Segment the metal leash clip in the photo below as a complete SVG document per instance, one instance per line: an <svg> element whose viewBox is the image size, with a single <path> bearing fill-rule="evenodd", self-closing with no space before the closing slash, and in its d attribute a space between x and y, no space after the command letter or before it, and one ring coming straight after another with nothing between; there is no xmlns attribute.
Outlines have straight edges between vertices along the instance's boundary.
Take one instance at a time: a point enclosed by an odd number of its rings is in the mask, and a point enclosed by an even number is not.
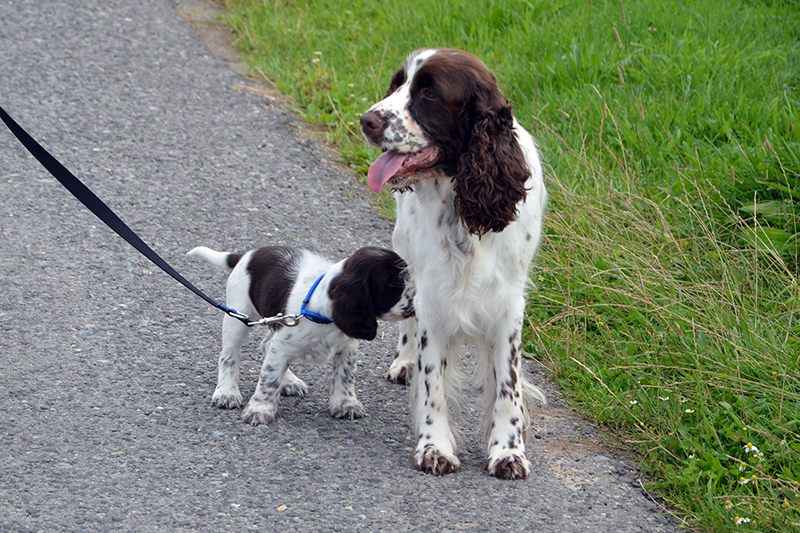
<svg viewBox="0 0 800 533"><path fill-rule="evenodd" d="M272 317L266 317L247 325L264 325L279 324L288 327L294 327L298 325L302 316L301 314L291 315L284 315L280 313Z"/></svg>
<svg viewBox="0 0 800 533"><path fill-rule="evenodd" d="M284 315L280 313L272 317L265 317L259 320L255 321L248 316L222 304L218 304L217 307L224 311L227 315L240 321L249 327L260 325L280 324L289 327L293 327L298 325L302 314L290 315Z"/></svg>

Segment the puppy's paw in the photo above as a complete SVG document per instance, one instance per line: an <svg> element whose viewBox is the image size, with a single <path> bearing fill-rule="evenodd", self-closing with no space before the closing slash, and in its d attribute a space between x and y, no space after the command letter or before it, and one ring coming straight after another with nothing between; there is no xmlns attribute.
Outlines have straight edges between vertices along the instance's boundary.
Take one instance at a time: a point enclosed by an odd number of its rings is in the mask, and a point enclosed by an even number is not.
<svg viewBox="0 0 800 533"><path fill-rule="evenodd" d="M490 457L487 461L484 467L484 471L493 476L503 479L515 480L527 478L530 472L530 463L523 452L507 450L503 453L496 457Z"/></svg>
<svg viewBox="0 0 800 533"><path fill-rule="evenodd" d="M413 363L407 364L403 363L399 357L395 356L386 376L388 380L398 384L410 384L412 371L413 367Z"/></svg>
<svg viewBox="0 0 800 533"><path fill-rule="evenodd" d="M438 475L443 475L457 472L460 468L460 460L453 454L445 453L434 445L430 444L422 449L418 449L415 453L412 464L415 468L429 474Z"/></svg>
<svg viewBox="0 0 800 533"><path fill-rule="evenodd" d="M308 389L306 384L302 380L298 379L295 381L289 382L285 382L281 384L280 393L283 396L294 396L302 398L308 395Z"/></svg>
<svg viewBox="0 0 800 533"><path fill-rule="evenodd" d="M308 394L308 389L306 385L302 383L294 383L283 385L281 386L280 393L283 396L294 396L302 398Z"/></svg>
<svg viewBox="0 0 800 533"><path fill-rule="evenodd" d="M267 404L254 404L250 402L242 413L242 421L247 424L254 426L257 426L263 424L269 424L275 421L277 408L278 407Z"/></svg>
<svg viewBox="0 0 800 533"><path fill-rule="evenodd" d="M211 404L216 407L224 409L235 409L239 408L244 404L242 395L238 391L230 393L224 393L218 390L213 393Z"/></svg>
<svg viewBox="0 0 800 533"><path fill-rule="evenodd" d="M351 419L362 418L366 412L364 406L356 400L344 400L334 405L330 405L330 413L332 417L339 419Z"/></svg>

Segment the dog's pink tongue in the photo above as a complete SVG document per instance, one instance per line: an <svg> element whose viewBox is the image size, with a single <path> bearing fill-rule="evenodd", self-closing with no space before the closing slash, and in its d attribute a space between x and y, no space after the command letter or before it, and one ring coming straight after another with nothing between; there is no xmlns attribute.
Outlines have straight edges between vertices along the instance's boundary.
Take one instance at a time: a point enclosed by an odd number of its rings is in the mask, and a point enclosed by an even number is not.
<svg viewBox="0 0 800 533"><path fill-rule="evenodd" d="M370 167L368 173L368 186L375 192L380 193L385 185L397 172L404 162L410 156L407 154L399 154L395 152L383 152Z"/></svg>

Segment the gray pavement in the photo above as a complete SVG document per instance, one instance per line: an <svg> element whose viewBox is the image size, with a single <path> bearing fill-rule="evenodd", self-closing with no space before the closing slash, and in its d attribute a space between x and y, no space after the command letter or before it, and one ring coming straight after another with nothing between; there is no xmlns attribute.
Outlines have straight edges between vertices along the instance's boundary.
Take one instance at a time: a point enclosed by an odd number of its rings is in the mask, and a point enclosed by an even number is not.
<svg viewBox="0 0 800 533"><path fill-rule="evenodd" d="M523 531L675 531L671 521L635 485L636 469L599 447L599 431L573 414L537 365L530 364L531 379L546 390L551 404L535 413L529 451L534 475L522 482L500 481L485 475L472 396L465 403L467 437L461 447L462 471L442 478L423 475L412 468L407 391L382 379L396 340L396 328L383 326L378 341L362 344L357 387L369 414L363 420L339 421L327 415L328 368L298 365L294 371L310 384L310 397L282 399L276 424L254 428L242 424L239 412L211 408L220 338L220 314L166 276L100 223L41 168L2 125L0 129L0 439L0 531ZM88 185L169 262L215 298L224 296L224 275L204 263L186 261L184 253L198 244L234 252L277 242L306 247L339 260L364 245L389 246L391 227L369 205L362 188L317 145L298 121L210 51L169 0L0 0L0 105ZM259 368L256 334L246 346L241 387L246 396L253 392Z"/></svg>

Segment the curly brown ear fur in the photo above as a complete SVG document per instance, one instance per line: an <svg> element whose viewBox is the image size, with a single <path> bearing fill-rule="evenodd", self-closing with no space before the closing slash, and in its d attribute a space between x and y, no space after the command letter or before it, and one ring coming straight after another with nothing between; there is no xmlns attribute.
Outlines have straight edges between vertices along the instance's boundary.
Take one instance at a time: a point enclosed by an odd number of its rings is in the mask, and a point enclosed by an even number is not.
<svg viewBox="0 0 800 533"><path fill-rule="evenodd" d="M473 117L472 128L468 146L458 163L454 184L456 195L456 213L462 220L470 233L481 236L489 232L501 232L518 214L517 205L526 198L525 183L531 174L513 130L513 118L511 106L500 92L495 80L489 82L477 85L472 100L465 108L465 117Z"/></svg>

